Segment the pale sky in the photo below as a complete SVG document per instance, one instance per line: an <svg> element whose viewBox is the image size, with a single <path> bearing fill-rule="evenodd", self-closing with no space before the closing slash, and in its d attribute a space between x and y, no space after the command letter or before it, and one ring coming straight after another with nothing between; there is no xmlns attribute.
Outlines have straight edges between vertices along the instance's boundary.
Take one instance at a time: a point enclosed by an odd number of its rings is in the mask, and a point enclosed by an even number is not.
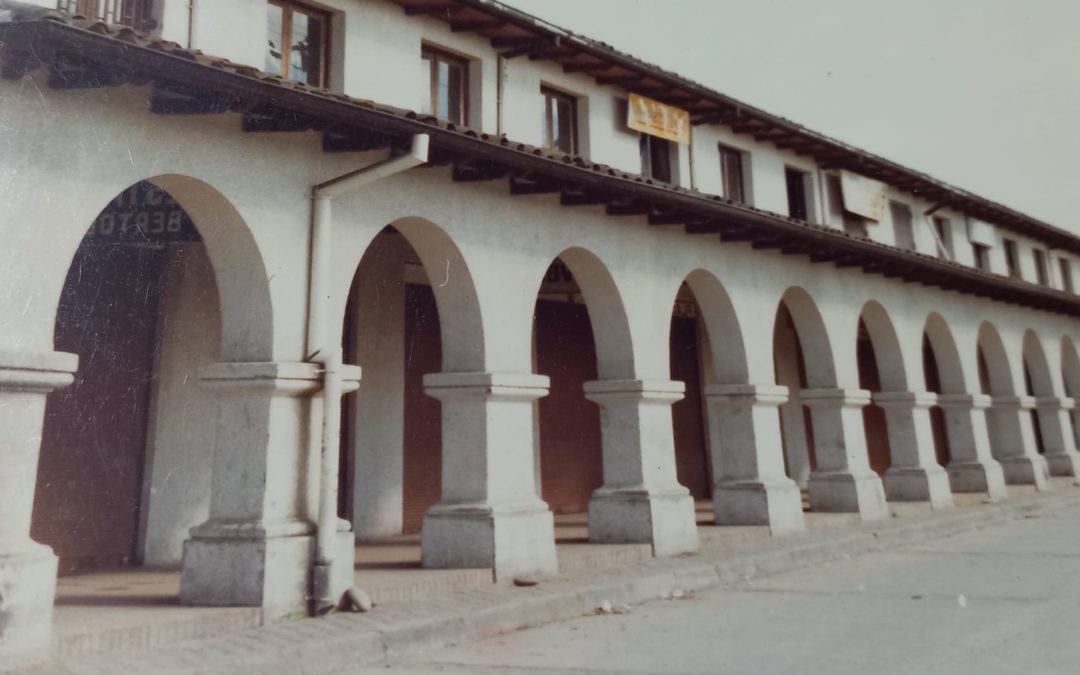
<svg viewBox="0 0 1080 675"><path fill-rule="evenodd" d="M505 0L509 4L570 30L595 38L763 109L1080 234L1080 215L1075 206L1080 176L1080 3L1073 0L640 0Z"/></svg>

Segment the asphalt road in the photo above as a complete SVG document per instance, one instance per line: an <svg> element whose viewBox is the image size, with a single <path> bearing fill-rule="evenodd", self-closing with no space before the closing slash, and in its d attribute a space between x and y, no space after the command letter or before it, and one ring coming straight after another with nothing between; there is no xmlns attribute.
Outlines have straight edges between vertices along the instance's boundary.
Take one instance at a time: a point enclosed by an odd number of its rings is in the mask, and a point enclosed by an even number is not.
<svg viewBox="0 0 1080 675"><path fill-rule="evenodd" d="M429 653L419 658L367 667L356 673L413 674L419 673L545 675L565 672L579 675L662 673L693 674L749 673L766 674L1005 673L1080 673L1080 507L933 542L704 592L693 596L637 605L627 613L591 616Z"/></svg>

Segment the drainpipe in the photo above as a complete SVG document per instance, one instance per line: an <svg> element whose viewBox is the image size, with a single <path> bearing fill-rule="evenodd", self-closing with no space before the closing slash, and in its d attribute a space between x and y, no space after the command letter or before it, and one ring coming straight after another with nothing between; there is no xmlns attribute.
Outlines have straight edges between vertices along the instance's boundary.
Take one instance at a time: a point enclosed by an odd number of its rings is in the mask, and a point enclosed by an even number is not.
<svg viewBox="0 0 1080 675"><path fill-rule="evenodd" d="M187 46L189 50L196 50L196 42L197 30L195 26L196 17L198 13L198 0L189 0L188 7L189 14L188 33L188 44Z"/></svg>
<svg viewBox="0 0 1080 675"><path fill-rule="evenodd" d="M414 134L408 154L368 166L311 187L312 222L307 333L307 361L322 365L323 389L323 416L321 448L319 507L315 558L312 568L312 615L321 615L336 606L338 601L331 593L331 573L337 529L340 417L342 351L340 346L326 344L327 333L330 262L332 254L332 200L338 196L425 163L428 157L429 139L428 134Z"/></svg>

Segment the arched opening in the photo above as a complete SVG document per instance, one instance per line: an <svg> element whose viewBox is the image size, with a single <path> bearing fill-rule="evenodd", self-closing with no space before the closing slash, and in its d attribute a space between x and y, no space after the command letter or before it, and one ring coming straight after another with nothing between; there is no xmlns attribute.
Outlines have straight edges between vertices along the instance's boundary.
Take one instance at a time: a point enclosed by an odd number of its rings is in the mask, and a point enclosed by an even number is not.
<svg viewBox="0 0 1080 675"><path fill-rule="evenodd" d="M208 517L215 438L216 399L200 386L199 369L222 360L260 360L269 358L273 338L272 315L265 271L258 248L238 213L216 190L196 179L171 174L132 185L111 200L95 218L76 250L58 301L54 332L55 349L80 355L74 385L50 394L45 413L31 536L52 547L59 559L58 604L77 603L83 587L97 577L89 573L144 565L167 571L178 567L189 530ZM155 592L173 596L179 591L179 574L156 585ZM111 591L131 592L122 585Z"/></svg>
<svg viewBox="0 0 1080 675"><path fill-rule="evenodd" d="M788 387L789 400L780 407L781 435L787 474L803 491L807 489L810 476L818 467L813 420L809 407L803 404L800 393L805 389L834 387L836 381L824 325L811 298L802 289L792 288L785 293L779 305L774 322L773 351L776 384ZM807 360L807 353L815 357L811 360Z"/></svg>
<svg viewBox="0 0 1080 675"><path fill-rule="evenodd" d="M885 410L872 400L862 410L864 432L866 440L870 468L883 477L891 463L891 455ZM864 319L859 318L856 353L860 388L875 394L883 391L880 372L878 366L878 356Z"/></svg>
<svg viewBox="0 0 1080 675"><path fill-rule="evenodd" d="M424 375L445 371L466 372L482 370L483 341L475 293L470 276L459 251L446 234L434 224L419 218L402 218L384 228L371 241L357 267L344 309L343 342L344 361L362 367L362 386L343 398L339 516L350 520L360 543L406 534L400 543L417 544L425 513L441 499L443 488L442 403L425 392ZM401 549L402 559L390 562L420 566L419 550L414 546ZM362 544L356 555L361 567L375 564Z"/></svg>
<svg viewBox="0 0 1080 675"><path fill-rule="evenodd" d="M535 372L550 377L549 393L537 403L538 463L539 493L556 515L557 536L561 541L582 540L586 533L581 527L588 524L588 510L593 493L604 484L605 460L600 406L586 400L584 384L594 380L619 380L633 378L633 360L627 319L618 290L604 264L592 253L580 248L573 248L562 252L550 265L538 290L534 315L533 336Z"/></svg>
<svg viewBox="0 0 1080 675"><path fill-rule="evenodd" d="M1049 366L1040 342L1036 334L1029 330L1024 334L1023 351L1023 363L1025 392L1028 397L1050 397L1054 396ZM1030 413L1036 448L1039 454L1046 454L1047 448L1046 429L1040 414L1036 408L1031 408Z"/></svg>
<svg viewBox="0 0 1080 675"><path fill-rule="evenodd" d="M672 412L675 447L677 481L688 489L695 500L706 500L712 497L713 482L709 453L709 441L706 423L706 403L703 393L705 384L716 382L714 359L710 349L710 338L704 313L712 310L711 305L707 310L699 302L693 286L701 287L706 281L694 275L690 280L680 285L673 307L669 342L671 379L684 382L686 387L684 397L672 405Z"/></svg>
<svg viewBox="0 0 1080 675"><path fill-rule="evenodd" d="M942 383L942 369L928 329L922 333L922 376L923 382L929 392L939 395L945 394L945 390ZM939 405L934 405L930 410L930 429L934 439L934 455L943 467L947 467L953 459L953 451L949 448L948 431L945 425L945 410Z"/></svg>
<svg viewBox="0 0 1080 675"><path fill-rule="evenodd" d="M1076 400L1077 396L1080 396L1080 362L1075 345L1071 339L1067 336L1062 338L1061 346L1064 389L1066 397ZM1080 448L1080 425L1077 420L1080 411L1075 406L1069 415L1071 432L1076 446Z"/></svg>

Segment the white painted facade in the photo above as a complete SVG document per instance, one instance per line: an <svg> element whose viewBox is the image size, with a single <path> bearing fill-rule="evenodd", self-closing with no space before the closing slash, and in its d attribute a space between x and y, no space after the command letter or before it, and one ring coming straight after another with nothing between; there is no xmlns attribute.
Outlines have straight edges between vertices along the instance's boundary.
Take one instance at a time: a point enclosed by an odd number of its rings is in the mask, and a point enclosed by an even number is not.
<svg viewBox="0 0 1080 675"><path fill-rule="evenodd" d="M442 402L442 501L427 513L422 540L424 563L434 567L489 567L499 580L556 573L552 515L538 493L536 402L548 392L548 377L534 368L534 309L545 271L558 258L572 271L589 312L596 344L597 378L582 394L600 408L605 480L589 504L590 539L607 542L649 542L658 556L693 551L697 542L691 494L676 480L671 405L685 390L671 375L668 331L673 304L684 282L692 292L706 330L706 406L716 523L769 525L776 535L803 529L800 487L808 489L811 509L885 517L887 500L916 500L947 509L953 490L1003 497L1005 481L1046 487L1048 471L1076 476L1077 455L1070 394L1080 394L1076 318L889 278L649 223L644 216L611 218L601 206L560 207L558 194L511 197L504 181L455 183L448 167L410 169L336 199L333 212L327 344L338 344L358 267L356 344L361 375L356 407L353 523L339 523L332 566L336 593L351 583L353 537L400 533L402 498L401 330L407 247L416 254L437 301L442 335L442 371L425 376L426 392ZM242 134L239 114L156 116L147 112L148 87L56 90L40 70L23 79L0 80L0 128L19 132L0 136L0 241L0 562L0 655L36 649L47 643L57 559L29 536L46 396L73 380L77 360L53 347L56 314L72 258L97 214L116 194L147 179L171 194L191 216L204 242L180 245L165 297L147 454L139 550L144 565L182 564L182 602L258 606L272 619L305 613L318 515L322 373L308 351L312 185L388 158L387 152L325 154L317 132ZM542 60L500 59L489 41L431 18L410 17L388 0L333 0L330 83L338 93L416 110L428 83L418 55L425 42L471 59L470 126L532 145L540 142L542 84L578 96L579 144L592 160L635 173L641 169L637 137L619 117L625 92ZM824 186L826 173L813 160L717 125L701 125L677 155L679 184L716 195L722 191L717 145L742 149L748 200L758 209L787 214L784 167L809 173L810 222L842 229ZM160 36L255 67L264 63L264 0L162 0ZM872 401L885 409L892 462L883 480L869 466L861 409ZM917 253L938 255L924 212L935 205L890 187L889 197L911 205ZM860 320L874 345L882 391L863 390L855 355ZM957 264L973 266L966 214L947 209ZM953 462L943 468L934 457L930 408L943 407ZM941 379L941 396L929 392L922 361L924 335L932 345ZM1018 240L1023 279L1033 283L1032 240L995 227L995 236ZM889 215L867 229L872 241L895 243ZM1061 288L1059 256L1080 266L1077 256L1053 250L1049 283ZM810 471L802 405L811 417L817 469ZM784 330L774 353L774 328L783 303L796 330ZM977 344L986 358L990 391L981 391ZM991 248L991 272L1005 273L1002 245ZM1038 454L1031 410L1035 410L1045 452ZM802 349L805 383L801 383L795 350ZM401 238L377 238L391 224ZM357 386L354 370L346 372L346 389ZM1034 391L1025 389L1025 359Z"/></svg>

